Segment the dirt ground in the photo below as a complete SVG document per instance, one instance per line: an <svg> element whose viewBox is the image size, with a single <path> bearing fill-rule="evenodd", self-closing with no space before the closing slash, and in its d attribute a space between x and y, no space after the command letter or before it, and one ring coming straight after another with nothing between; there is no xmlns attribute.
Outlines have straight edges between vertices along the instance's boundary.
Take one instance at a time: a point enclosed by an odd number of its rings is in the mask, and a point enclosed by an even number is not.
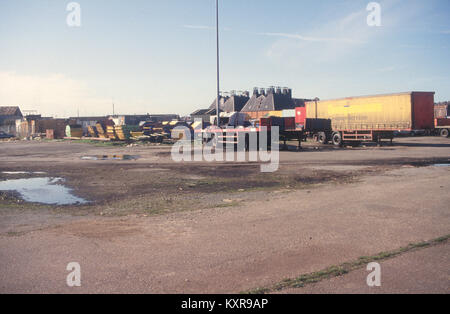
<svg viewBox="0 0 450 314"><path fill-rule="evenodd" d="M450 234L449 203L450 167L435 165L450 163L450 140L437 137L397 138L392 146L336 149L332 147L307 144L302 151L280 151L280 169L274 173L260 173L260 163L240 163L172 162L169 146L106 146L64 141L38 142L0 142L0 180L39 176L62 177L75 194L89 201L88 205L70 206L55 206L25 203L15 194L0 192L0 292L54 293L236 293L272 285L286 278L293 278L352 260ZM368 290L364 276L365 270L353 272L338 278L331 278L301 289L288 289L280 293L379 292L419 292L450 293L448 245L443 244L383 261L389 278L380 290ZM71 262L79 262L82 273L82 287L70 289L66 284L66 265ZM84 156L117 156L130 155L130 160L83 160ZM18 171L37 172L42 174L4 174Z"/></svg>

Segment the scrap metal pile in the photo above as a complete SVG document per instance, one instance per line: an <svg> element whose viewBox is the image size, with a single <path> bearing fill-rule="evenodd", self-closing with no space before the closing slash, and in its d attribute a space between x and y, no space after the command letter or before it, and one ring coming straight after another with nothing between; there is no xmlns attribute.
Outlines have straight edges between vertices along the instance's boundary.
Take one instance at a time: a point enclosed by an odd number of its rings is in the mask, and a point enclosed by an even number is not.
<svg viewBox="0 0 450 314"><path fill-rule="evenodd" d="M66 128L66 135L65 139L84 139L104 141L126 141L130 142L134 141L138 141L154 143L170 143L186 136L186 133L175 130L176 127L181 126L185 127L189 130L191 130L190 124L185 122L176 120L163 122L143 121L138 125L115 125L112 120L98 121L95 125L88 126L85 133L80 125L68 125Z"/></svg>

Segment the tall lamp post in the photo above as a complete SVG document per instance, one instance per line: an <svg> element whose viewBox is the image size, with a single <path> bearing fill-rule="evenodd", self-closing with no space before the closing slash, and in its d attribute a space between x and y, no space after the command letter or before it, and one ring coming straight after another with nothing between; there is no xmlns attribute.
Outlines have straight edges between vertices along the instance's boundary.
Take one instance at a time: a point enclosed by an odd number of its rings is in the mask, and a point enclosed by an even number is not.
<svg viewBox="0 0 450 314"><path fill-rule="evenodd" d="M220 65L219 44L219 0L216 0L216 26L217 56L217 97L216 104L217 122L217 126L220 127Z"/></svg>

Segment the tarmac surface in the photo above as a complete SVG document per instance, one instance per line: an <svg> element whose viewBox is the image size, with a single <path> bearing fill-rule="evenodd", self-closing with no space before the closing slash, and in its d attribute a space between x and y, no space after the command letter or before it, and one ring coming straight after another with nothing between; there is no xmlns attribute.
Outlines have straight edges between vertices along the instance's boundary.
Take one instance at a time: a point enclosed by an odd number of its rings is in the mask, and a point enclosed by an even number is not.
<svg viewBox="0 0 450 314"><path fill-rule="evenodd" d="M0 293L237 293L275 284L286 278L293 278L346 262L450 234L450 166L450 139L423 137L396 139L394 146L339 149L308 144L302 152L291 151L281 152L280 170L274 174L260 174L258 163L173 163L170 157L170 147L102 147L89 144L64 142L14 142L0 143L0 180L19 177L1 172L22 171L45 172L51 176L63 177L76 195L89 199L92 204L80 206L53 206L25 203L16 195L4 194L0 200ZM382 272L382 288L369 288L366 283L367 271L362 269L298 289L286 289L280 293L450 293L450 246L446 243L407 253L381 262ZM81 287L69 288L66 283L67 265L75 261L81 265ZM135 160L82 160L82 156L121 155L140 156Z"/></svg>
<svg viewBox="0 0 450 314"><path fill-rule="evenodd" d="M447 244L412 252L380 263L381 271L381 281L380 286L369 287L366 283L367 279L371 272L366 270L366 268L352 272L347 275L330 279L298 289L286 289L281 293L292 294L396 294L400 293L407 294L449 294L450 270L448 266L450 258L450 246L447 242Z"/></svg>

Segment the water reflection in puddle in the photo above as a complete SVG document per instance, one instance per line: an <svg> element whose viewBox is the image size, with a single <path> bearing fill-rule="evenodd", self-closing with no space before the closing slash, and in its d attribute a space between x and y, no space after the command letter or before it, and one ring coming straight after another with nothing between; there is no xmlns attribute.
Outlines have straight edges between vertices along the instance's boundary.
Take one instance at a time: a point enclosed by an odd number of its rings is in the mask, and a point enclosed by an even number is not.
<svg viewBox="0 0 450 314"><path fill-rule="evenodd" d="M53 205L65 205L86 204L87 201L71 194L71 189L59 184L65 181L61 178L54 178L44 177L42 178L32 178L12 180L0 181L0 191L15 191L20 194L22 199L27 202L39 203Z"/></svg>
<svg viewBox="0 0 450 314"><path fill-rule="evenodd" d="M100 160L136 160L140 157L139 156L127 155L102 155L100 156L84 156L80 158L83 160L89 160L93 161Z"/></svg>

